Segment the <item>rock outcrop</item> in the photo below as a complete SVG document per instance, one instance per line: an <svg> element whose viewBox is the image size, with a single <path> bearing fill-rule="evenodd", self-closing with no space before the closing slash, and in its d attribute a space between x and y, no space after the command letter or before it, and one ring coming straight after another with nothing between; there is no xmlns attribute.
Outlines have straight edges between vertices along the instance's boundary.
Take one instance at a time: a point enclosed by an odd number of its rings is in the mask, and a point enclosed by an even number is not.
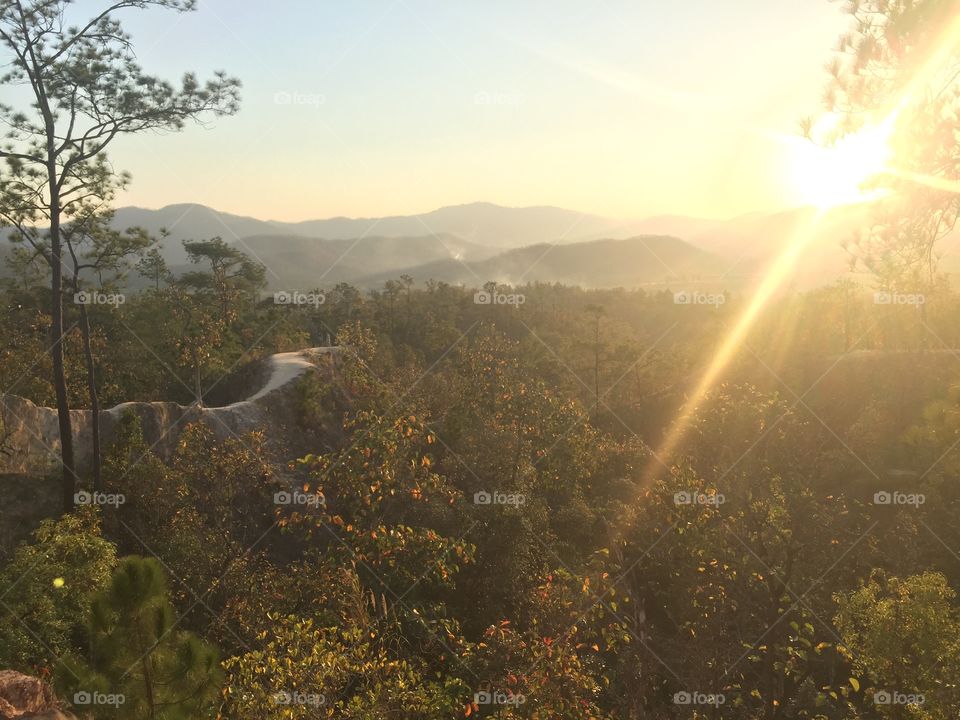
<svg viewBox="0 0 960 720"><path fill-rule="evenodd" d="M50 686L38 679L9 670L1 670L0 675L0 720L76 720L74 716L63 711Z"/></svg>
<svg viewBox="0 0 960 720"><path fill-rule="evenodd" d="M127 402L102 412L103 447L107 447L124 415L131 412L139 418L146 442L159 457L166 458L171 455L183 430L193 422L205 422L219 439L223 439L256 430L263 430L268 438L286 439L293 421L291 414L296 405L295 382L306 373L316 372L332 383L336 383L337 352L335 348L313 348L295 352L275 354L269 358L266 384L245 399L222 407L185 406L172 402ZM53 475L58 472L60 444L56 409L38 406L26 399L11 395L0 395L0 475L35 477ZM91 413L85 410L71 411L76 459L81 472L90 464Z"/></svg>

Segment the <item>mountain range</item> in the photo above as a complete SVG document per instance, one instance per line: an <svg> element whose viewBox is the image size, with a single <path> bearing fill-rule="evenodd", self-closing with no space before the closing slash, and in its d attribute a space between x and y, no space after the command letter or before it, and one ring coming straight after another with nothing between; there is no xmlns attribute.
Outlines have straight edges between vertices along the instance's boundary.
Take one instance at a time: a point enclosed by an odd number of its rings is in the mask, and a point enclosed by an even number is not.
<svg viewBox="0 0 960 720"><path fill-rule="evenodd" d="M123 227L138 226L155 233L165 227L175 240L219 235L228 240L253 236L287 236L317 238L327 240L352 240L374 236L391 238L445 235L458 237L463 241L490 248L513 248L545 242L615 237L623 223L598 216L555 207L534 207L510 208L482 202L462 205L445 207L423 214L374 218L349 218L343 217L295 222L264 220L217 211L203 205L191 204L169 205L157 210L129 207L119 208L116 213L116 223Z"/></svg>
<svg viewBox="0 0 960 720"><path fill-rule="evenodd" d="M784 278L785 285L799 289L814 287L850 274L844 244L867 219L864 206L848 206L821 213L811 208L798 208L776 213L757 213L724 220L715 220L673 215L625 221L550 206L511 208L483 202L441 208L425 214L376 218L334 218L296 222L265 220L222 212L197 204L178 204L156 209L124 207L117 210L113 222L118 227L141 227L160 238L161 252L174 273L189 267L182 240L219 236L265 264L270 289L307 289L348 282L362 288L374 288L405 273L420 283L429 279L477 287L490 280L507 283L553 282L590 287L678 287L682 285L737 290L754 281L790 243L803 242L803 249Z"/></svg>
<svg viewBox="0 0 960 720"><path fill-rule="evenodd" d="M156 210L128 207L117 210L114 221L118 227L141 227L156 235L166 234L160 244L165 258L175 272L187 266L182 240L219 236L265 264L270 289L310 288L348 282L364 288L377 287L406 273L419 283L431 279L476 287L490 280L509 283L550 282L599 287L668 285L685 279L705 281L722 276L723 259L680 238L659 233L637 233L638 225L555 207L508 208L484 202L442 208L422 215L375 218L335 218L292 223L262 220L220 212L201 205L173 205Z"/></svg>

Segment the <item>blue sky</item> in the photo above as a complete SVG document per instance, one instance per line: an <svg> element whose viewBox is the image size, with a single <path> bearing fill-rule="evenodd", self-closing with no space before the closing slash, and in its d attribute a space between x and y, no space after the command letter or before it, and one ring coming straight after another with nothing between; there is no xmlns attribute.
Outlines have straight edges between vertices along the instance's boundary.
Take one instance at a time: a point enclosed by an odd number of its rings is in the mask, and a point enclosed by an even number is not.
<svg viewBox="0 0 960 720"><path fill-rule="evenodd" d="M221 68L241 78L244 84L241 114L175 135L127 137L112 148L114 164L133 173L134 183L121 202L156 207L175 202L201 202L229 212L286 220L337 215L370 216L426 211L442 205L484 200L509 205L551 204L623 218L669 213L719 217L796 205L781 135L795 133L799 117L817 111L831 49L845 22L837 4L826 0L761 0L661 2L500 0L358 0L348 3L284 0L273 5L237 0L200 0L198 12L130 11L123 15L145 69L172 79L189 69L204 75Z"/></svg>

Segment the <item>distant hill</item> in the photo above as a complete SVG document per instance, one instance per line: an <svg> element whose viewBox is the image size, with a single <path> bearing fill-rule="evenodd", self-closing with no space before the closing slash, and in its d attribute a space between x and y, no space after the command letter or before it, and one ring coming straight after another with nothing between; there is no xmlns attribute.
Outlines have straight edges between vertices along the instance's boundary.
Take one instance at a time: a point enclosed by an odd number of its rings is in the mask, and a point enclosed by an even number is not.
<svg viewBox="0 0 960 720"><path fill-rule="evenodd" d="M849 257L842 245L869 222L869 206L851 205L821 213L812 208L797 208L775 213L756 213L723 220L667 215L626 222L551 206L514 208L479 202L442 208L418 215L373 218L332 218L289 223L224 213L199 204L170 205L156 210L131 207L116 210L116 227L139 226L158 236L163 228L170 232L160 247L171 268L177 272L188 265L181 241L219 236L249 253L267 266L267 280L274 289L314 287L344 281L372 288L405 272L420 281L430 278L469 285L492 279L508 282L555 281L590 286L631 286L675 281L680 276L719 278L730 289L741 288L756 280L790 243L802 243L803 250L782 281L783 286L801 290L828 284L843 276L871 283L870 275L849 273ZM943 270L952 271L960 267L956 242L944 242ZM8 248L0 244L0 261Z"/></svg>
<svg viewBox="0 0 960 720"><path fill-rule="evenodd" d="M379 284L379 278L394 278L407 269L426 280L421 269L436 266L437 278L468 283L476 280L470 273L456 280L462 262L482 263L507 249L529 248L514 255L503 255L495 274L520 276L528 263L524 259L539 252L528 247L543 244L575 243L599 237L625 237L630 229L618 221L555 207L510 208L487 203L474 203L443 208L419 215L376 218L334 218L291 223L263 220L226 213L198 204L171 205L156 210L128 207L117 209L114 224L118 227L139 226L158 236L165 229L169 234L160 245L170 268L178 272L188 265L181 241L219 236L252 255L267 267L267 280L273 288L311 287L340 281ZM552 260L531 277L541 277L553 264ZM589 284L589 277L582 273L577 282Z"/></svg>
<svg viewBox="0 0 960 720"><path fill-rule="evenodd" d="M375 234L388 237L445 234L455 235L476 244L504 248L514 248L542 242L567 242L596 237L615 230L619 222L598 216L555 207L532 207L512 208L482 202L441 208L421 215L361 219L337 218L296 223L298 233L331 239L342 239L359 237L365 234Z"/></svg>
<svg viewBox="0 0 960 720"><path fill-rule="evenodd" d="M307 289L342 282L354 282L366 276L380 273L389 278L397 278L403 268L457 258L479 261L494 255L498 250L467 242L455 236L445 234L415 237L366 237L349 240L330 240L283 235L259 235L235 241L236 245L267 267L266 279L272 289Z"/></svg>
<svg viewBox="0 0 960 720"><path fill-rule="evenodd" d="M288 236L256 236L236 241L237 245L266 266L268 286L272 289L307 289L348 282L362 288L379 288L386 282L406 273L419 283L430 279L476 287L490 280L512 284L543 281L594 287L678 286L678 282L689 281L698 284L722 281L737 285L736 277L721 278L725 264L721 258L701 250L677 238L649 236L620 240L588 241L563 245L540 244L500 252L445 235L407 238L387 238L375 237L336 241Z"/></svg>
<svg viewBox="0 0 960 720"><path fill-rule="evenodd" d="M627 237L627 229L620 235L621 222L607 218L554 207L510 208L482 202L442 208L418 215L375 218L351 218L339 217L292 223L262 220L221 212L196 203L171 205L155 210L131 207L117 209L115 221L117 227L141 227L157 235L162 227L170 231L170 237L164 245L168 261L179 263L185 259L180 245L182 240L219 236L228 241L257 235L309 237L330 240L348 240L372 236L391 238L431 236L456 236L479 247L512 248L544 242L566 242L603 237Z"/></svg>
<svg viewBox="0 0 960 720"><path fill-rule="evenodd" d="M644 232L675 234L700 247L728 256L766 257L782 248L782 241L796 233L799 229L815 227L818 234L837 234L839 220L853 220L847 209L836 209L819 218L816 209L803 207L770 214L753 213L728 219L713 220L672 215L654 217L638 221L635 226Z"/></svg>
<svg viewBox="0 0 960 720"><path fill-rule="evenodd" d="M200 204L179 204L166 206L157 210L132 207L117 208L113 225L118 228L140 227L158 237L162 228L170 232L170 236L162 242L163 253L169 264L179 265L188 261L182 246L183 239L206 239L219 236L228 241L255 235L286 234L282 224L224 213Z"/></svg>
<svg viewBox="0 0 960 720"><path fill-rule="evenodd" d="M722 283L736 284L735 278L722 278L726 264L722 259L675 237L661 236L641 236L622 240L605 239L560 245L542 244L506 251L482 261L462 261L443 259L402 270L418 282L431 279L470 286L479 286L488 281L519 285L528 282L556 282L587 287L627 287L655 286L680 288L685 282L698 285ZM357 280L360 286L378 286L398 273L376 273Z"/></svg>
<svg viewBox="0 0 960 720"><path fill-rule="evenodd" d="M635 226L645 232L677 234L698 247L723 257L743 274L762 273L790 244L802 245L802 251L790 268L784 284L802 290L829 284L843 276L870 284L874 279L861 269L856 272L850 272L851 255L843 248L860 230L869 225L870 210L868 205L847 205L821 212L812 207L803 207L770 214L755 213L724 220L708 220L678 216L662 216L639 221Z"/></svg>

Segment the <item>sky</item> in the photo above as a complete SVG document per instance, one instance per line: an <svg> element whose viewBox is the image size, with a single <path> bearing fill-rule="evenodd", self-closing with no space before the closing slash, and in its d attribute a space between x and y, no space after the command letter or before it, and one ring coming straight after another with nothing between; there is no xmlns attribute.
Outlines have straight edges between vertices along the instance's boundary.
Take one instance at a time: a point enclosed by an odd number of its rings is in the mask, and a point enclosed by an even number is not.
<svg viewBox="0 0 960 720"><path fill-rule="evenodd" d="M348 2L284 0L271 4L249 0L200 0L196 13L128 10L121 17L134 38L138 57L147 71L171 80L191 70L203 77L220 68L243 80L241 112L175 134L130 136L117 141L109 152L116 167L132 172L133 182L118 203L152 207L191 201L236 214L287 221L336 216L371 217L424 212L446 205L485 201L511 206L552 205L624 219L669 214L717 218L778 210L802 203L790 176L790 141L802 117L817 113L827 76L824 67L845 24L839 4L828 0L687 0L678 3L653 0L355 0Z"/></svg>

